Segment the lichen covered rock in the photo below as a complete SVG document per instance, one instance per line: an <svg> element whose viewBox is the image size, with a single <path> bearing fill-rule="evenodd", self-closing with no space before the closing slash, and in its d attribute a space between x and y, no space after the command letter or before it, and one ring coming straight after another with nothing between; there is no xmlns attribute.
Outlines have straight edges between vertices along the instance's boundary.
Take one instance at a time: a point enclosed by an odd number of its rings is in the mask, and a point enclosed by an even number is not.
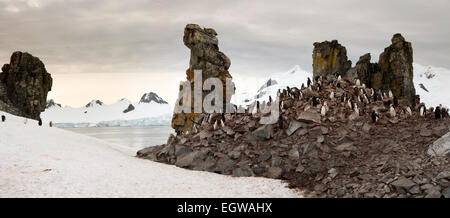
<svg viewBox="0 0 450 218"><path fill-rule="evenodd" d="M337 40L330 41L326 41L319 43L314 43L313 58L313 73L314 77L321 76L325 76L337 74L344 76L346 72L350 69L352 64L350 60L348 60L346 48L340 44L339 44Z"/></svg>
<svg viewBox="0 0 450 218"><path fill-rule="evenodd" d="M43 63L37 58L28 53L14 52L11 57L10 64L5 64L2 68L2 72L0 75L0 84L4 87L2 93L0 93L0 100L18 110L6 111L17 115L27 117L33 119L40 119L40 113L45 110L46 106L48 92L51 90L52 84L52 76L47 72Z"/></svg>
<svg viewBox="0 0 450 218"><path fill-rule="evenodd" d="M381 75L376 75L373 84L373 88L385 90L390 89L397 98L401 99L405 99L411 104L417 103L417 99L413 81L413 50L410 42L407 42L401 34L397 33L392 38L392 43L389 47L385 48L384 52L380 54L378 65L379 65L382 75L382 79L380 79Z"/></svg>
<svg viewBox="0 0 450 218"><path fill-rule="evenodd" d="M202 70L202 82L211 77L218 78L220 79L223 85L223 94L228 93L225 91L226 81L227 78L231 79L232 78L228 70L231 63L229 58L223 53L219 51L217 35L216 30L209 28L202 28L196 24L187 24L184 31L183 43L191 50L189 67L186 72L187 80L190 84L192 96L190 100L192 109L190 113L174 113L172 120L172 127L178 132L185 132L192 128L194 122L198 122L203 117L203 113L194 113L194 70ZM227 99L231 99L231 96L228 97L224 96L223 103L224 107L228 103ZM202 91L202 100L206 95L212 91ZM179 104L184 96L180 96L176 103ZM233 89L231 94L229 89L228 92L231 95L235 93ZM182 86L180 86L180 91L182 90Z"/></svg>

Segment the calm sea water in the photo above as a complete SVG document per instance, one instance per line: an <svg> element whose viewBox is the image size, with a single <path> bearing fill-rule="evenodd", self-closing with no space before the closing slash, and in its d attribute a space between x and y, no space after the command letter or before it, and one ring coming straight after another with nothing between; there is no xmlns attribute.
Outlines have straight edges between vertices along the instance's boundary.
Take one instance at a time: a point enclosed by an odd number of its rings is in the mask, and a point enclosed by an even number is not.
<svg viewBox="0 0 450 218"><path fill-rule="evenodd" d="M134 148L132 149L138 150L146 147L158 145L166 143L168 138L170 134L174 132L170 126L150 126L148 127L102 127L80 128L64 128L67 130L86 135L90 136L113 143L124 146Z"/></svg>

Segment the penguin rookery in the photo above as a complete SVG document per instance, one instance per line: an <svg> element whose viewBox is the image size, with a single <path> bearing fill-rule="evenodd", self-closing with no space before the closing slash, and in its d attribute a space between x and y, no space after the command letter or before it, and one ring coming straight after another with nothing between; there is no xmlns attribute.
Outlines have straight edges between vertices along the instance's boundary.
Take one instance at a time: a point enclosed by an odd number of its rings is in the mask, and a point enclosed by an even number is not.
<svg viewBox="0 0 450 218"><path fill-rule="evenodd" d="M448 180L450 165L445 152L450 153L449 149L445 150L438 139L448 133L450 122L447 108L440 106L436 110L425 106L416 95L412 82L412 47L400 34L395 34L391 44L380 56L379 63L370 63L370 54L363 55L353 69L347 58L345 48L336 41L314 44L313 59L314 79L309 79L306 88L299 80L297 86L279 90L275 100L269 99L268 103L262 102L255 102L245 109L245 113L217 114L201 115L207 117L200 122L191 122L188 126L190 130L176 136L172 135L164 145L146 148L137 152L137 157L170 164L189 169L213 172L241 177L246 176L260 176L287 180L291 187L304 189L310 196L335 197L437 197L450 191ZM198 34L206 39L214 39L215 31L200 28L196 25L188 25L185 30L185 41ZM262 118L271 114L260 109L273 105L279 108L280 116L275 124L264 124L260 122ZM191 51L191 67L188 71L188 80L190 70L194 69L196 63L209 64ZM228 75L229 59L223 58L225 65L218 65L224 75ZM173 122L175 128L186 129L186 117L180 122ZM208 44L215 48L218 43L214 40Z"/></svg>

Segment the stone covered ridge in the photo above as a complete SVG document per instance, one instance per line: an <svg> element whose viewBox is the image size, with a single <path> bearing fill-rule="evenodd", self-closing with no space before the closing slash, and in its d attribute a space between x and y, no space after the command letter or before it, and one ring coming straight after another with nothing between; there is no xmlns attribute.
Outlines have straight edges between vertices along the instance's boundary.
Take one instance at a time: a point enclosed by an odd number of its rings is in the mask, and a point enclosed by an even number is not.
<svg viewBox="0 0 450 218"><path fill-rule="evenodd" d="M194 89L194 70L202 70L202 80L204 81L209 78L213 77L218 78L222 81L223 86L223 93L225 93L226 78L233 78L228 71L231 64L230 59L223 53L219 51L218 40L216 30L209 28L202 28L196 24L187 24L184 30L183 42L191 50L189 67L186 72L187 80L191 85L192 94ZM176 132L185 132L191 129L193 123L203 119L204 115L202 113L179 113L173 115L172 122L172 126ZM228 103L226 99L231 99L231 96L228 97L224 96L224 106ZM202 95L204 97L210 92L203 91ZM181 96L177 101L178 104L182 100L183 96ZM193 112L193 99L191 99L192 111ZM234 94L234 89L231 94ZM180 85L180 91L182 88Z"/></svg>
<svg viewBox="0 0 450 218"><path fill-rule="evenodd" d="M330 42L326 41L321 43L315 43L313 53L313 72L314 76L333 76L337 73L347 80L353 81L359 79L370 88L377 90L381 90L385 92L391 90L396 98L403 99L412 105L419 103L420 99L416 94L413 82L413 50L410 42L407 42L401 34L397 33L392 38L392 43L389 47L385 48L384 52L380 54L378 63L371 63L371 57L370 52L362 56L353 68L348 63L345 47L342 46L335 41Z"/></svg>
<svg viewBox="0 0 450 218"><path fill-rule="evenodd" d="M51 90L52 84L52 78L39 58L35 57L28 53L14 52L11 57L10 63L3 66L0 76L0 84L3 88L0 89L0 100L15 110L6 111L16 115L27 117L33 119L40 119L40 113L45 110L46 106L48 92Z"/></svg>
<svg viewBox="0 0 450 218"><path fill-rule="evenodd" d="M406 101L390 106L394 100L392 95L384 93L344 80L319 79L312 85L300 90L296 88L287 89L280 92L279 97L280 117L276 124L266 125L260 123L261 118L268 115L261 112L261 108L275 102L253 104L242 114L225 114L223 126L217 119L218 114L212 114L210 119L204 120L191 131L178 136L172 135L166 144L147 148L138 151L137 156L143 158L194 170L206 171L235 176L260 176L287 180L292 188L299 188L315 197L433 197L450 196L450 163L447 157L432 157L426 154L432 147L433 151L444 150L436 140L449 132L450 121L448 110L436 119L436 111L431 108L424 110L424 105L409 106ZM434 143L438 145L430 147Z"/></svg>
<svg viewBox="0 0 450 218"><path fill-rule="evenodd" d="M337 40L332 41L326 41L319 43L318 42L314 43L313 58L313 73L314 77L320 76L324 76L337 74L345 77L345 73L351 68L352 62L348 60L346 48L340 44L339 44Z"/></svg>

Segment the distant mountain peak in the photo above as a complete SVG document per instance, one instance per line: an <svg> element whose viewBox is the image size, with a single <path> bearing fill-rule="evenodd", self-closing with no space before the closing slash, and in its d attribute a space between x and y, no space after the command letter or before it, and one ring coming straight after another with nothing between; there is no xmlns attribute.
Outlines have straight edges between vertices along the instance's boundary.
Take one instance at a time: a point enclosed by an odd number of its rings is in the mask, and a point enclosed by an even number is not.
<svg viewBox="0 0 450 218"><path fill-rule="evenodd" d="M101 106L103 105L103 102L99 100L93 100L90 102L85 106L86 108L95 107L96 105Z"/></svg>
<svg viewBox="0 0 450 218"><path fill-rule="evenodd" d="M155 93L153 92L148 92L150 93L146 93L142 96L140 102L139 100L139 104L144 103L149 103L153 101L154 102L160 104L168 104L165 100L160 97Z"/></svg>
<svg viewBox="0 0 450 218"><path fill-rule="evenodd" d="M46 109L52 107L62 107L61 104L56 103L53 99L51 99L47 101L46 105Z"/></svg>

